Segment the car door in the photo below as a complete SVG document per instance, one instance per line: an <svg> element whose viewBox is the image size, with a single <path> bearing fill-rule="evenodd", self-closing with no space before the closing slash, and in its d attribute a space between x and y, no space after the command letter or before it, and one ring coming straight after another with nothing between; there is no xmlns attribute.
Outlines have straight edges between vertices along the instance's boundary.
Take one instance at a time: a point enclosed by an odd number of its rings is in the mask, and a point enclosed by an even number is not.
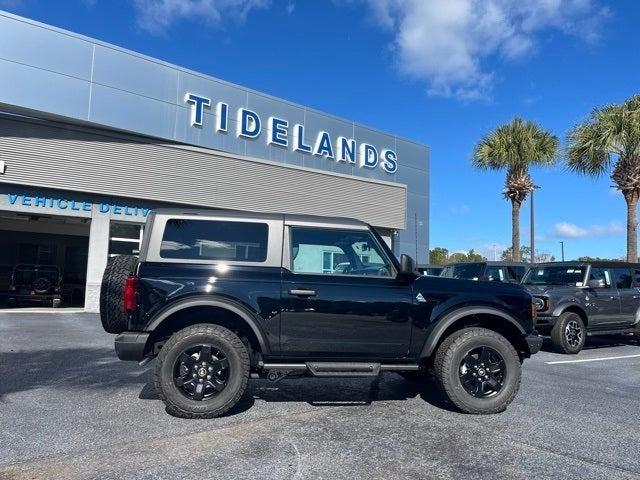
<svg viewBox="0 0 640 480"><path fill-rule="evenodd" d="M599 267L592 267L589 276L589 281L601 281L601 287L590 287L588 291L589 317L589 323L590 327L597 326L609 326L618 322L620 317L620 301L618 291L613 286L611 269Z"/></svg>
<svg viewBox="0 0 640 480"><path fill-rule="evenodd" d="M366 229L324 228L294 225L287 227L288 232L285 242L288 252L283 256L288 264L283 265L281 324L281 348L284 355L325 357L338 356L364 357L371 356L401 357L408 353L411 329L410 316L413 297L411 285L396 279L396 269L374 236Z"/></svg>
<svg viewBox="0 0 640 480"><path fill-rule="evenodd" d="M613 268L613 274L614 280L620 301L620 311L619 322L624 325L634 324L636 312L640 303L640 293L633 283L632 270L628 267Z"/></svg>

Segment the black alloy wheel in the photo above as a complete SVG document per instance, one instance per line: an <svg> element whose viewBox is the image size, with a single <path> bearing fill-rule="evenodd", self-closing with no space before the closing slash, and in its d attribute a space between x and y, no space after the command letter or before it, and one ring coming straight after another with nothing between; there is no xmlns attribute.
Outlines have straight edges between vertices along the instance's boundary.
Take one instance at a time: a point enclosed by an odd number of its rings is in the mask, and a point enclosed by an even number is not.
<svg viewBox="0 0 640 480"><path fill-rule="evenodd" d="M487 346L482 346L470 350L463 358L459 367L459 376L461 384L467 393L477 398L486 398L497 394L503 387L503 383L506 372L506 365L502 356L495 350Z"/></svg>
<svg viewBox="0 0 640 480"><path fill-rule="evenodd" d="M224 327L214 324L195 324L174 333L163 345L156 359L154 380L159 396L166 405L166 411L172 415L184 418L213 418L224 414L236 405L245 391L250 374L250 359L247 347L235 333Z"/></svg>
<svg viewBox="0 0 640 480"><path fill-rule="evenodd" d="M498 332L481 327L467 327L452 333L441 343L436 352L433 365L433 371L444 394L455 407L463 412L473 414L491 414L504 411L515 397L519 389L521 378L521 358L510 341Z"/></svg>
<svg viewBox="0 0 640 480"><path fill-rule="evenodd" d="M174 366L174 382L176 386L186 397L196 401L200 401L211 398L222 392L227 385L230 373L229 360L222 350L216 348L211 345L199 345L186 349L177 359Z"/></svg>

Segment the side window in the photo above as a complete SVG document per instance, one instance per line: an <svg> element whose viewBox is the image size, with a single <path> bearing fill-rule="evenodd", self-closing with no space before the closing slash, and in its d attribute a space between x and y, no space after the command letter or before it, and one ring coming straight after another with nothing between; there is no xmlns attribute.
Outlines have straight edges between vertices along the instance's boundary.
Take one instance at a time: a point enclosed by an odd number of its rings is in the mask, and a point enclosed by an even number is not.
<svg viewBox="0 0 640 480"><path fill-rule="evenodd" d="M610 270L602 268L598 268L592 267L590 275L590 280L602 280L604 286L600 288L611 288L612 283L611 280L611 275Z"/></svg>
<svg viewBox="0 0 640 480"><path fill-rule="evenodd" d="M509 273L514 282L520 283L526 271L526 267L516 266L510 266L508 267L507 268Z"/></svg>
<svg viewBox="0 0 640 480"><path fill-rule="evenodd" d="M613 271L615 280L616 288L619 289L627 289L631 288L632 284L632 278L631 274L630 269L626 268L614 268Z"/></svg>
<svg viewBox="0 0 640 480"><path fill-rule="evenodd" d="M393 269L369 232L365 231L318 229L298 227L292 227L291 232L291 253L292 271L296 273L310 273L336 275L391 276Z"/></svg>
<svg viewBox="0 0 640 480"><path fill-rule="evenodd" d="M639 287L640 287L640 269L634 269L634 275L635 285Z"/></svg>
<svg viewBox="0 0 640 480"><path fill-rule="evenodd" d="M488 266L485 271L485 276L486 280L491 281L496 281L505 282L505 273L503 267Z"/></svg>
<svg viewBox="0 0 640 480"><path fill-rule="evenodd" d="M162 258L198 260L216 260L262 262L267 258L268 225L264 223L239 222L207 220L170 219L166 224L160 248L160 254Z"/></svg>

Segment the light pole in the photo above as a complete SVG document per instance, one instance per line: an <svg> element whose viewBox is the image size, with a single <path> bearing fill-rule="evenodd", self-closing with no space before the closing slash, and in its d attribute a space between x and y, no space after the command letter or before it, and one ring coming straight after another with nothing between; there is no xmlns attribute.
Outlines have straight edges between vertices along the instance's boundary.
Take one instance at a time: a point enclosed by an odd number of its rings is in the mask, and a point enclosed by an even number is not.
<svg viewBox="0 0 640 480"><path fill-rule="evenodd" d="M535 262L535 214L534 199L534 195L535 189L539 189L539 186L533 185L530 197L531 201L530 210L530 235L531 257L530 261L533 265Z"/></svg>
<svg viewBox="0 0 640 480"><path fill-rule="evenodd" d="M561 259L564 263L565 258L564 253L564 241L560 241L561 249Z"/></svg>

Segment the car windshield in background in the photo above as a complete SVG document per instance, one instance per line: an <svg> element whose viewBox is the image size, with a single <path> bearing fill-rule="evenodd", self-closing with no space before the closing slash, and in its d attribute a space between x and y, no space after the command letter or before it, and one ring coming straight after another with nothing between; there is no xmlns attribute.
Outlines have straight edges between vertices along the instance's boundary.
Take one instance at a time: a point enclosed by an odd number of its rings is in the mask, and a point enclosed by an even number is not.
<svg viewBox="0 0 640 480"><path fill-rule="evenodd" d="M453 278L458 279L466 279L475 280L479 279L482 274L484 264L480 263L466 263L468 264L452 265L446 266L440 274L441 277Z"/></svg>
<svg viewBox="0 0 640 480"><path fill-rule="evenodd" d="M569 266L565 265L561 266L557 265L555 266L541 266L530 269L525 276L521 283L531 285L556 285L579 286L583 284L586 266Z"/></svg>
<svg viewBox="0 0 640 480"><path fill-rule="evenodd" d="M14 286L30 286L34 283L36 279L44 278L53 283L57 283L59 275L59 270L54 267L42 267L38 268L34 267L17 267L14 272Z"/></svg>

